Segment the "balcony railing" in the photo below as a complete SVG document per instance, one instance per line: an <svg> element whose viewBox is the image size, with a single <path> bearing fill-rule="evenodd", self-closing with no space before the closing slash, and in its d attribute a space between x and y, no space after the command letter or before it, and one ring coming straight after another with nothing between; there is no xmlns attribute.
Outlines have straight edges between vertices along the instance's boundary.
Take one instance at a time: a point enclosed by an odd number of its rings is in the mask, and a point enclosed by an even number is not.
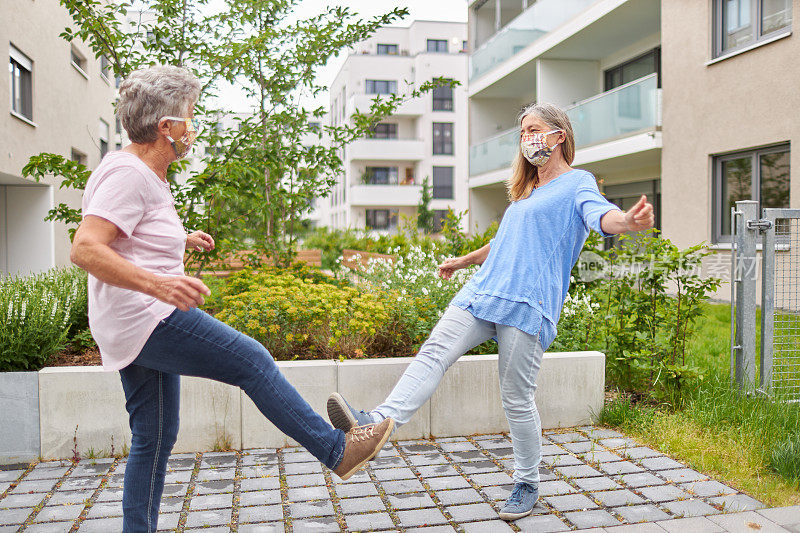
<svg viewBox="0 0 800 533"><path fill-rule="evenodd" d="M566 109L571 122L576 141L576 147L580 148L652 130L661 125L661 107L660 90L657 86L657 74L652 74L578 103ZM519 128L515 127L470 147L469 175L478 175L488 172L509 167L518 149L519 137Z"/></svg>
<svg viewBox="0 0 800 533"><path fill-rule="evenodd" d="M473 52L470 58L470 79L476 78L502 63L582 11L597 0L538 0L535 4L525 10Z"/></svg>
<svg viewBox="0 0 800 533"><path fill-rule="evenodd" d="M657 74L652 74L578 103L566 110L572 124L578 148L600 143L627 136L640 132L651 130L660 125L660 101Z"/></svg>

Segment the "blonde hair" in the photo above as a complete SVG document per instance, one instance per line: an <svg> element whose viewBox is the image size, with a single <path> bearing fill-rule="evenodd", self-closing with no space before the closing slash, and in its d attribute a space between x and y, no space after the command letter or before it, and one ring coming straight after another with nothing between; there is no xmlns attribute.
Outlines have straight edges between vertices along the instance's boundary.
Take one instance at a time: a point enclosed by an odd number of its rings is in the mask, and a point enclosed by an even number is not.
<svg viewBox="0 0 800 533"><path fill-rule="evenodd" d="M521 129L521 123L526 116L534 114L548 125L551 129L564 131L565 140L561 145L561 153L568 165L574 160L575 152L575 142L571 123L566 113L556 105L548 103L533 103L524 108L517 119L517 124ZM537 167L531 164L522 154L521 148L519 146L512 165L512 175L506 184L508 196L512 202L526 198L538 184L539 179Z"/></svg>

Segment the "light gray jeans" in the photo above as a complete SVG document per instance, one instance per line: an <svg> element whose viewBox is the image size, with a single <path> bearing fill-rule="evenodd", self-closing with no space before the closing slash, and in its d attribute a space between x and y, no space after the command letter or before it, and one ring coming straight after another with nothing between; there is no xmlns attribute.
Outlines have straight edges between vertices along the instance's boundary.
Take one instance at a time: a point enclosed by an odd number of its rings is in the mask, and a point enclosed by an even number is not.
<svg viewBox="0 0 800 533"><path fill-rule="evenodd" d="M430 399L447 369L469 350L496 336L498 340L499 351L498 364L502 404L509 424L515 462L514 481L538 485L539 479L538 467L541 459L541 426L539 414L534 401L535 381L542 362L543 349L537 335L531 335L513 327L490 322L474 317L470 312L451 305L447 309L384 403L369 413L376 422L388 417L393 418L398 426L407 423L415 412Z"/></svg>

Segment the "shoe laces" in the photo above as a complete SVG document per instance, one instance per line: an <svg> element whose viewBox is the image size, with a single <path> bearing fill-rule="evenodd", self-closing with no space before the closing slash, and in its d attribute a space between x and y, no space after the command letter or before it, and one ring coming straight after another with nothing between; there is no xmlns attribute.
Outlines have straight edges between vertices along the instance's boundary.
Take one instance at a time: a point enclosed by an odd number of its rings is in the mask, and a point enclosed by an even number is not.
<svg viewBox="0 0 800 533"><path fill-rule="evenodd" d="M377 424L370 424L372 425L358 426L351 429L348 433L351 441L356 442L368 440L374 437L374 430Z"/></svg>
<svg viewBox="0 0 800 533"><path fill-rule="evenodd" d="M517 483L512 491L511 495L508 499L508 504L514 504L521 503L526 492L533 492L533 487L526 483Z"/></svg>

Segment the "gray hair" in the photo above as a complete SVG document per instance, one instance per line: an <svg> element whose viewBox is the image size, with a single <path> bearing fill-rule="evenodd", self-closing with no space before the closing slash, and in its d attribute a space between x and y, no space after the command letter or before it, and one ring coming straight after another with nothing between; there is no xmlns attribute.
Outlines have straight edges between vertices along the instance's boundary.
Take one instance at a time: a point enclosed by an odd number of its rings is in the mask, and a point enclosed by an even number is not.
<svg viewBox="0 0 800 533"><path fill-rule="evenodd" d="M517 125L521 126L522 120L527 116L533 114L546 123L550 128L562 130L565 135L565 140L562 146L562 154L568 165L571 164L575 156L575 141L572 126L569 118L565 111L552 103L534 103L527 106L522 110L517 119Z"/></svg>
<svg viewBox="0 0 800 533"><path fill-rule="evenodd" d="M173 66L158 65L132 72L119 86L119 100L117 104L117 114L131 141L140 144L152 143L158 139L157 127L160 119L165 116L187 116L190 107L199 98L200 84L197 78L185 68Z"/></svg>

